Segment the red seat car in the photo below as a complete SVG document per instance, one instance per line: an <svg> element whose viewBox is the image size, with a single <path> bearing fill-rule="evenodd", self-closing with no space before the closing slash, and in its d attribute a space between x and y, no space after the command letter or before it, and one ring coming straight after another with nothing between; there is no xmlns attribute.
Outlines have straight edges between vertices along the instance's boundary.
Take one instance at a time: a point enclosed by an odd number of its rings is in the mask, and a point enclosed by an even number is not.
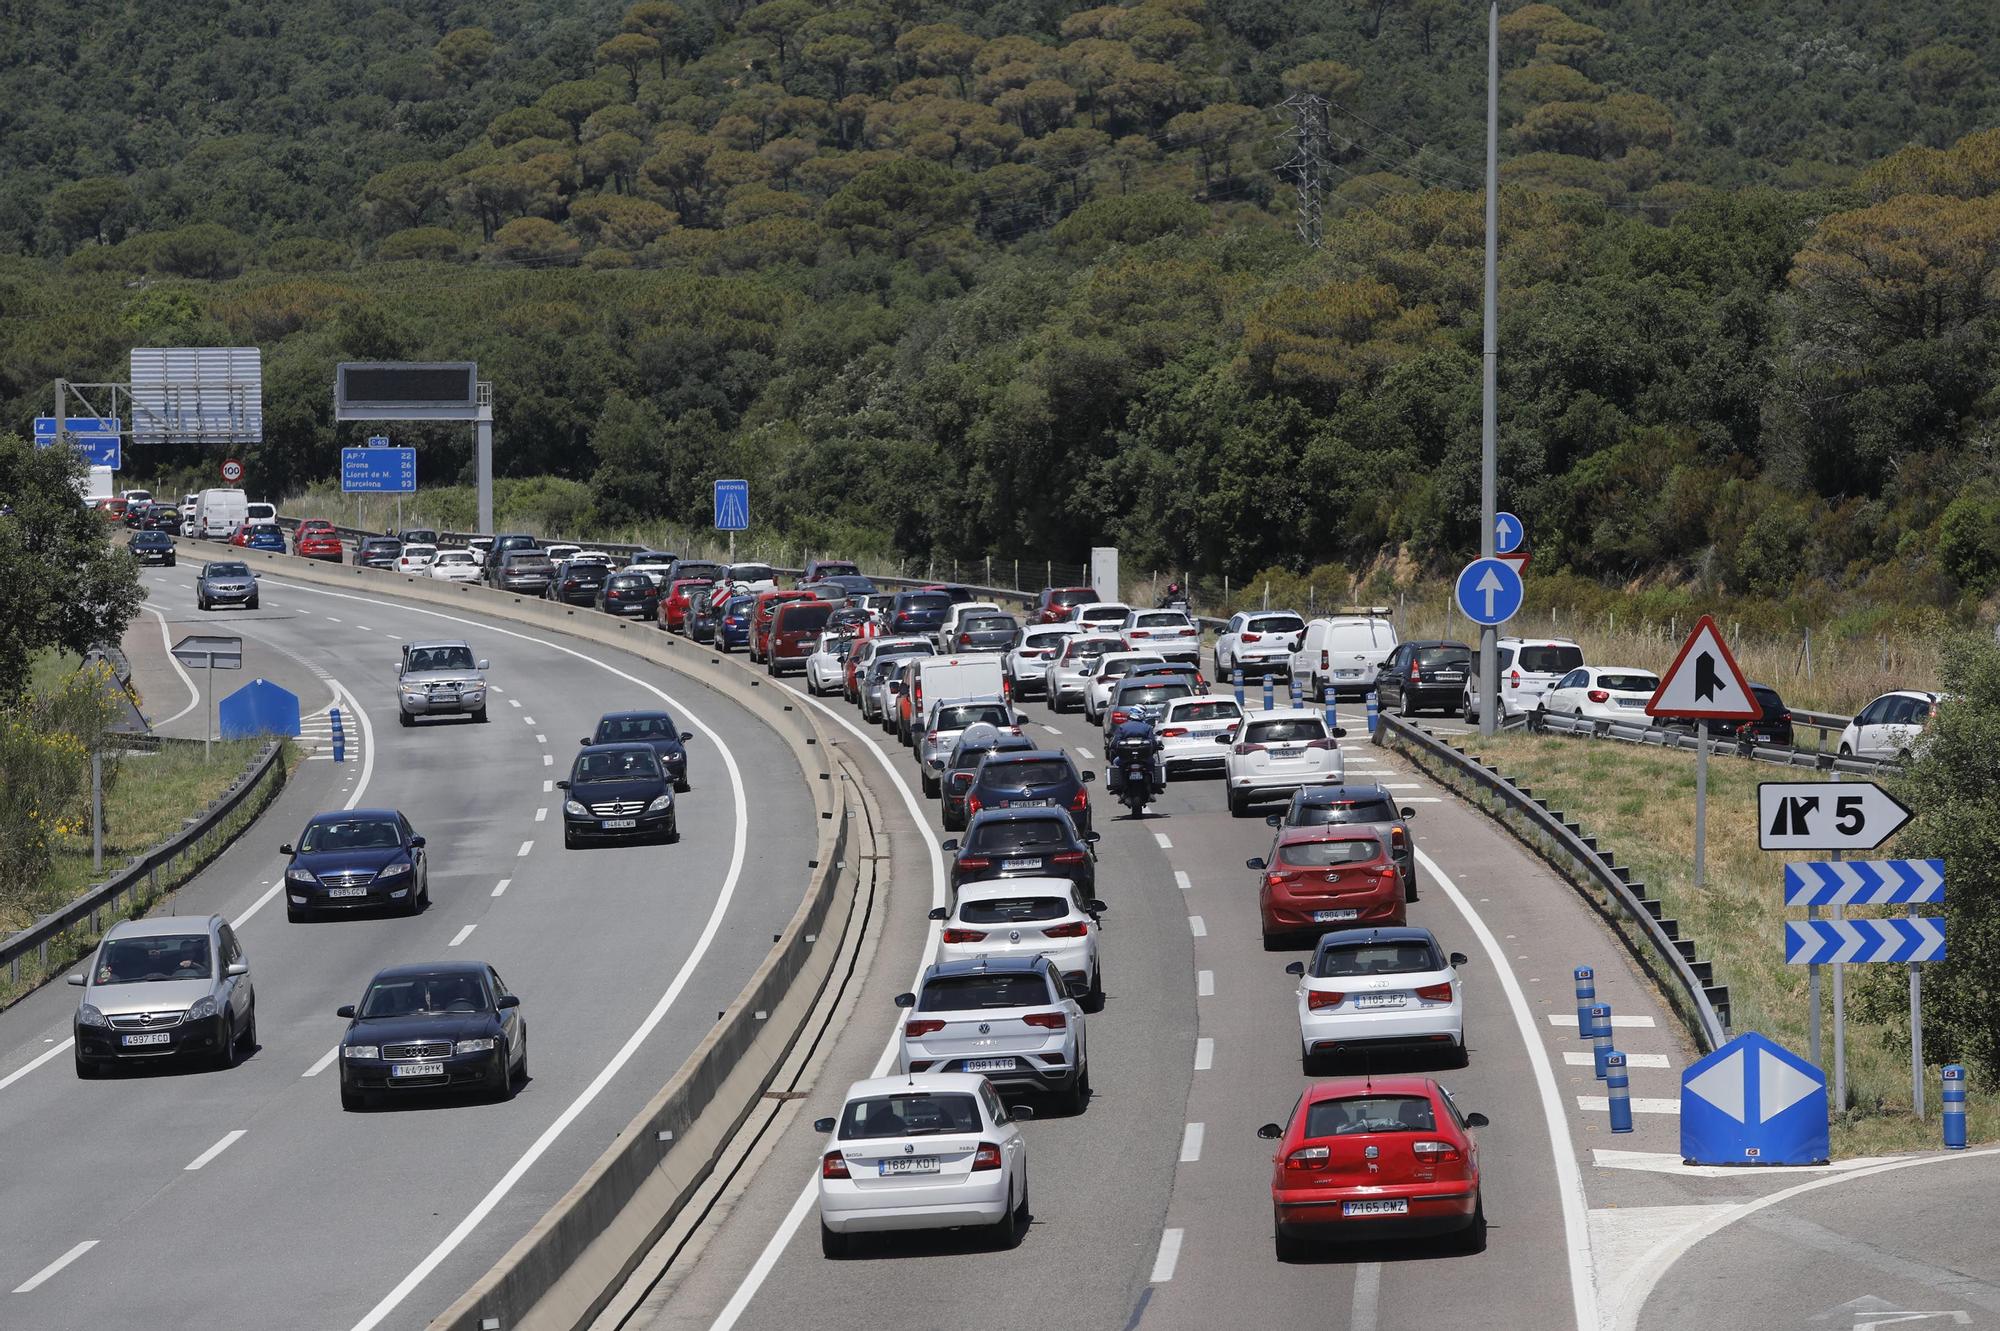
<svg viewBox="0 0 2000 1331"><path fill-rule="evenodd" d="M1411 1075L1340 1078L1313 1085L1300 1097L1288 1125L1264 1124L1258 1136L1277 1142L1271 1182L1276 1257L1283 1263L1303 1257L1308 1242L1366 1241L1383 1238L1448 1234L1457 1236L1460 1248L1473 1253L1485 1248L1485 1227L1476 1147L1468 1130L1488 1124L1483 1113L1463 1114L1434 1078Z"/></svg>
<svg viewBox="0 0 2000 1331"><path fill-rule="evenodd" d="M762 663L769 654L769 638L772 621L779 606L789 601L818 599L812 591L790 590L767 591L759 594L754 604L750 632L750 651L752 661Z"/></svg>
<svg viewBox="0 0 2000 1331"><path fill-rule="evenodd" d="M323 519L309 519L301 522L293 534L293 553L300 557L340 562L344 560L344 546L331 522Z"/></svg>
<svg viewBox="0 0 2000 1331"><path fill-rule="evenodd" d="M1275 950L1297 935L1317 936L1332 929L1406 924L1406 900L1398 866L1389 848L1372 828L1319 825L1280 828L1269 857L1247 859L1246 866L1263 874L1259 897L1264 947Z"/></svg>
<svg viewBox="0 0 2000 1331"><path fill-rule="evenodd" d="M668 631L685 634L688 630L687 619L689 608L697 598L706 598L711 594L714 584L710 579L688 578L675 580L661 603L662 626Z"/></svg>
<svg viewBox="0 0 2000 1331"><path fill-rule="evenodd" d="M1030 615L1031 622L1046 624L1069 622L1072 608L1078 605L1096 603L1104 599L1091 587L1046 587L1040 592L1036 606Z"/></svg>

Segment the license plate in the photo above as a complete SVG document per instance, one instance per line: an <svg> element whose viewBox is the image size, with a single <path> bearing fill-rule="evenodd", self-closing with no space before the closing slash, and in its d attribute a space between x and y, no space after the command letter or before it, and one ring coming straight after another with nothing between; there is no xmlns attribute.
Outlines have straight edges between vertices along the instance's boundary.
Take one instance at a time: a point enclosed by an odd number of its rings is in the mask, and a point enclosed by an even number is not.
<svg viewBox="0 0 2000 1331"><path fill-rule="evenodd" d="M1397 1008L1405 1005L1405 997L1400 994L1366 994L1355 997L1354 1006L1359 1009L1380 1008Z"/></svg>
<svg viewBox="0 0 2000 1331"><path fill-rule="evenodd" d="M171 1038L169 1034L164 1032L156 1033L130 1034L124 1035L121 1040L122 1045L126 1047L155 1046L169 1044Z"/></svg>
<svg viewBox="0 0 2000 1331"><path fill-rule="evenodd" d="M1304 751L1303 747L1295 747L1293 748L1275 748L1270 750L1270 756L1275 759L1294 759L1300 757Z"/></svg>
<svg viewBox="0 0 2000 1331"><path fill-rule="evenodd" d="M935 1174L939 1172L938 1158L934 1156L908 1156L895 1158L886 1158L880 1161L880 1176L924 1174Z"/></svg>
<svg viewBox="0 0 2000 1331"><path fill-rule="evenodd" d="M964 1070L969 1073L979 1073L1016 1070L1017 1060L1012 1057L971 1059L964 1062Z"/></svg>
<svg viewBox="0 0 2000 1331"><path fill-rule="evenodd" d="M368 892L367 887L334 887L326 889L326 895L330 898L353 898L366 896Z"/></svg>
<svg viewBox="0 0 2000 1331"><path fill-rule="evenodd" d="M1051 807L1055 801L1049 799L1018 799L1007 801L1003 807Z"/></svg>
<svg viewBox="0 0 2000 1331"><path fill-rule="evenodd" d="M633 818L602 819L602 828L606 830L629 829L636 828L637 820Z"/></svg>
<svg viewBox="0 0 2000 1331"><path fill-rule="evenodd" d="M432 705L457 705L459 699L457 693L435 693L430 696L429 700Z"/></svg>
<svg viewBox="0 0 2000 1331"><path fill-rule="evenodd" d="M1358 917L1358 909L1349 908L1314 911L1313 916L1314 923L1325 923L1354 920Z"/></svg>
<svg viewBox="0 0 2000 1331"><path fill-rule="evenodd" d="M392 1078L439 1076L444 1075L444 1065L440 1062L395 1063L390 1069Z"/></svg>
<svg viewBox="0 0 2000 1331"><path fill-rule="evenodd" d="M1645 700L1635 699L1618 699L1618 706L1626 708L1633 708L1642 706Z"/></svg>
<svg viewBox="0 0 2000 1331"><path fill-rule="evenodd" d="M1345 1216L1383 1215L1396 1215L1407 1214L1407 1199L1386 1199L1351 1201L1343 1203L1342 1212Z"/></svg>
<svg viewBox="0 0 2000 1331"><path fill-rule="evenodd" d="M1336 669L1335 674L1341 677L1359 677L1363 672L1358 669Z"/></svg>
<svg viewBox="0 0 2000 1331"><path fill-rule="evenodd" d="M1027 858L1014 858L1004 859L1002 865L1003 870L1021 870L1039 868L1042 862L1039 857L1029 857Z"/></svg>

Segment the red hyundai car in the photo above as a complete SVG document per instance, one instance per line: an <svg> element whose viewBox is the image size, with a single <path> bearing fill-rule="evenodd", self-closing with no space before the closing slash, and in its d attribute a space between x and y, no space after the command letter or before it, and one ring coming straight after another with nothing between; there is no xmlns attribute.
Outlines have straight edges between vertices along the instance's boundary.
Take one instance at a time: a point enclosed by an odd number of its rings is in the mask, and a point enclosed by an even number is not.
<svg viewBox="0 0 2000 1331"><path fill-rule="evenodd" d="M1316 937L1332 929L1406 924L1407 907L1399 869L1390 849L1372 828L1315 825L1280 828L1269 856L1249 859L1246 866L1263 874L1259 896L1263 938L1266 950L1276 950L1298 935Z"/></svg>
<svg viewBox="0 0 2000 1331"><path fill-rule="evenodd" d="M1257 1135L1277 1142L1271 1182L1276 1257L1283 1263L1300 1259L1310 1242L1364 1241L1394 1237L1453 1235L1463 1251L1479 1252L1486 1244L1476 1147L1468 1130L1488 1124L1483 1113L1462 1113L1444 1088L1428 1076L1394 1075L1342 1078L1312 1085L1299 1099L1288 1125L1264 1124Z"/></svg>

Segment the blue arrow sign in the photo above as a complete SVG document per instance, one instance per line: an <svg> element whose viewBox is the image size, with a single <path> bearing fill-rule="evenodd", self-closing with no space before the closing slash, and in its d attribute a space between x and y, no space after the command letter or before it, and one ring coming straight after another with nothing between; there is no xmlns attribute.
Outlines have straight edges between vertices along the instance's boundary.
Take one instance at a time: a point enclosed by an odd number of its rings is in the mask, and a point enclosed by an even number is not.
<svg viewBox="0 0 2000 1331"><path fill-rule="evenodd" d="M417 487L416 449L412 448L364 448L342 448L341 488L344 493L414 493Z"/></svg>
<svg viewBox="0 0 2000 1331"><path fill-rule="evenodd" d="M745 531L749 525L749 489L747 480L739 479L721 480L714 481L714 526L718 531Z"/></svg>
<svg viewBox="0 0 2000 1331"><path fill-rule="evenodd" d="M1813 920L1786 922L1786 963L1809 964L1934 961L1945 957L1945 920L1931 917L1896 917L1880 919Z"/></svg>
<svg viewBox="0 0 2000 1331"><path fill-rule="evenodd" d="M1520 576L1513 567L1501 560L1481 558L1470 562L1458 577L1455 588L1456 602L1461 612L1472 622L1486 626L1497 625L1513 617L1521 607L1524 593Z"/></svg>
<svg viewBox="0 0 2000 1331"><path fill-rule="evenodd" d="M1829 1157L1828 1098L1824 1077L1811 1063L1754 1031L1732 1041L1685 1069L1680 1090L1681 1153L1685 1163L1713 1165L1801 1165L1826 1163Z"/></svg>
<svg viewBox="0 0 2000 1331"><path fill-rule="evenodd" d="M90 466L120 469L122 465L122 451L121 440L122 418L70 417L62 420L61 433L68 435L74 446ZM52 447L58 436L57 421L51 417L35 417L33 424L33 435L38 448Z"/></svg>
<svg viewBox="0 0 2000 1331"><path fill-rule="evenodd" d="M1495 518L1495 550L1497 554L1510 554L1519 549L1525 540L1525 528L1517 516L1507 512L1499 512Z"/></svg>
<svg viewBox="0 0 2000 1331"><path fill-rule="evenodd" d="M1785 905L1794 906L1908 904L1943 902L1945 894L1945 868L1943 859L1821 862L1790 863L1785 866Z"/></svg>

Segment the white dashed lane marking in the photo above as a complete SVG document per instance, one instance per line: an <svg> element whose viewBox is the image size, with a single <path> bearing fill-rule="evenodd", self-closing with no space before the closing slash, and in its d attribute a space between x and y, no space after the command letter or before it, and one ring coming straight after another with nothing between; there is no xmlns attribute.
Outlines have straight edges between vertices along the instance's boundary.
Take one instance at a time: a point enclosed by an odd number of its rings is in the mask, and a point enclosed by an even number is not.
<svg viewBox="0 0 2000 1331"><path fill-rule="evenodd" d="M307 1078L316 1076L330 1065L338 1055L341 1046L337 1045L330 1049L311 1065L301 1076Z"/></svg>
<svg viewBox="0 0 2000 1331"><path fill-rule="evenodd" d="M1185 1231L1180 1228L1168 1228L1163 1231L1161 1242L1150 1277L1150 1283L1163 1283L1171 1280L1175 1271Z"/></svg>
<svg viewBox="0 0 2000 1331"><path fill-rule="evenodd" d="M496 885L491 894L495 898L503 895L511 884L511 878L502 878Z"/></svg>
<svg viewBox="0 0 2000 1331"><path fill-rule="evenodd" d="M1191 915L1189 919L1191 931L1194 937L1207 937L1207 927L1202 917L1198 915Z"/></svg>
<svg viewBox="0 0 2000 1331"><path fill-rule="evenodd" d="M1205 1135L1205 1123L1195 1122L1186 1125L1179 1157L1180 1163L1192 1163L1200 1160Z"/></svg>
<svg viewBox="0 0 2000 1331"><path fill-rule="evenodd" d="M532 840L526 840L521 844L517 853L517 857L526 857L530 852L534 843Z"/></svg>
<svg viewBox="0 0 2000 1331"><path fill-rule="evenodd" d="M1191 890L1191 881L1186 871L1176 870L1174 875L1178 888L1184 891Z"/></svg>
<svg viewBox="0 0 2000 1331"><path fill-rule="evenodd" d="M12 1293L21 1294L30 1293L100 1242L94 1239L80 1242L15 1289ZM1177 1235L1179 1231L1171 1231Z"/></svg>
<svg viewBox="0 0 2000 1331"><path fill-rule="evenodd" d="M545 806L536 810L535 822L541 822L546 821L549 810Z"/></svg>
<svg viewBox="0 0 2000 1331"><path fill-rule="evenodd" d="M1214 972L1210 970L1199 970L1197 978L1197 988L1198 996L1203 997L1213 996L1215 992Z"/></svg>
<svg viewBox="0 0 2000 1331"><path fill-rule="evenodd" d="M1194 1066L1196 1071L1206 1071L1212 1069L1214 1056L1214 1039L1203 1036L1196 1041Z"/></svg>
<svg viewBox="0 0 2000 1331"><path fill-rule="evenodd" d="M476 924L469 924L462 927L446 946L451 947L456 947L462 944L476 928Z"/></svg>
<svg viewBox="0 0 2000 1331"><path fill-rule="evenodd" d="M1163 833L1154 833L1156 842L1161 849L1168 850L1173 849L1171 840Z"/></svg>
<svg viewBox="0 0 2000 1331"><path fill-rule="evenodd" d="M247 1134L247 1130L238 1129L228 1132L216 1143L183 1168L187 1172L197 1171L201 1169L221 1154L230 1146Z"/></svg>

